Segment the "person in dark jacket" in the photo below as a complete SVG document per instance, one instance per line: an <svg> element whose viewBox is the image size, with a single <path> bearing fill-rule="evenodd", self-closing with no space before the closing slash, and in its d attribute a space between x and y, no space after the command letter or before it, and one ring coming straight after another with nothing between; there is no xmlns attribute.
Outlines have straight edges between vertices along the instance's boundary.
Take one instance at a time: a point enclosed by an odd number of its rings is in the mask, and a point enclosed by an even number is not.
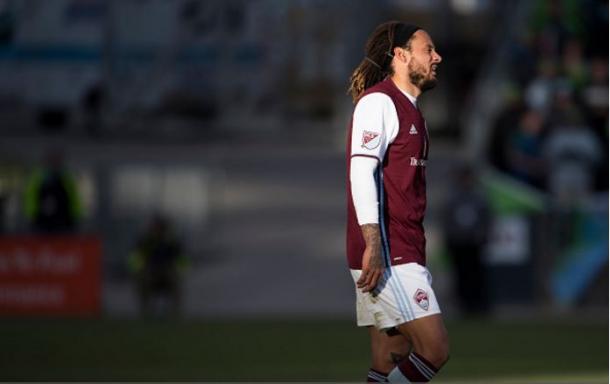
<svg viewBox="0 0 610 384"><path fill-rule="evenodd" d="M467 314L479 314L488 311L488 299L483 258L483 251L488 239L490 225L491 223L488 203L483 195L479 191L473 170L468 166L463 166L457 171L455 187L446 205L444 215L444 230L447 248L451 256L453 263L457 292L461 309Z"/></svg>
<svg viewBox="0 0 610 384"><path fill-rule="evenodd" d="M152 219L147 229L140 237L129 258L129 266L136 280L137 289L140 305L140 313L145 316L158 314L157 305L160 299L164 299L169 305L163 306L170 311L164 311L177 315L180 310L181 300L180 277L186 266L186 260L183 255L181 243L176 236L169 220L161 215L157 214Z"/></svg>
<svg viewBox="0 0 610 384"><path fill-rule="evenodd" d="M80 198L75 179L65 167L62 155L56 151L47 155L44 166L34 170L27 180L24 199L24 206L25 214L33 231L40 233L69 233L75 231L82 215Z"/></svg>

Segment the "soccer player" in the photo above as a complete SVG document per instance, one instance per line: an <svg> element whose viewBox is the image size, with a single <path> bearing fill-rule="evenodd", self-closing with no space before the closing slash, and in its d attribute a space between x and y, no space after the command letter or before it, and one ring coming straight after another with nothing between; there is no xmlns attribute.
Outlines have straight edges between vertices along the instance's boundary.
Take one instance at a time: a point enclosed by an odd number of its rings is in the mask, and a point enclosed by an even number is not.
<svg viewBox="0 0 610 384"><path fill-rule="evenodd" d="M358 326L369 327L372 352L372 364L367 381L414 382L429 382L448 359L448 337L431 283L431 276L426 267L425 244L423 221L426 202L425 170L429 147L429 139L426 123L417 105L417 99L421 93L436 85L436 69L441 60L428 33L419 27L401 22L391 21L379 25L368 39L365 49L365 57L353 73L349 90L356 104L348 137L347 160L349 183L348 196L347 249L348 264L356 285Z"/></svg>

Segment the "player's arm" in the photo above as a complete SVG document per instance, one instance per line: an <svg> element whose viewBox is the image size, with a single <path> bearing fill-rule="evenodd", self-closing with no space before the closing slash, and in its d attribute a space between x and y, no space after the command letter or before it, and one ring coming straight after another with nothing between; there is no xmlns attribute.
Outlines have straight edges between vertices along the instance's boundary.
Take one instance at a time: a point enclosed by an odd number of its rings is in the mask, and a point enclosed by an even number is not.
<svg viewBox="0 0 610 384"><path fill-rule="evenodd" d="M366 245L362 261L363 265L361 277L357 282L357 287L366 292L373 291L384 271L385 265L383 260L378 208L379 204L377 190L376 172L385 154L387 147L397 134L398 123L395 108L390 98L383 94L373 93L362 98L356 107L354 114L351 150L351 160L350 179L351 191L357 218L361 228L363 237Z"/></svg>
<svg viewBox="0 0 610 384"><path fill-rule="evenodd" d="M358 220L366 246L362 259L363 266L361 275L356 286L366 292L372 291L383 273L384 267L381 244L381 236L379 224L378 199L376 180L375 173L380 163L379 159L361 155L354 155L351 160L350 179L352 196Z"/></svg>
<svg viewBox="0 0 610 384"><path fill-rule="evenodd" d="M362 273L357 283L357 287L363 290L363 292L370 292L375 288L380 278L383 274L385 266L381 253L381 238L379 224L374 224L370 223L361 226L362 233L366 243L366 247L363 256L363 266Z"/></svg>

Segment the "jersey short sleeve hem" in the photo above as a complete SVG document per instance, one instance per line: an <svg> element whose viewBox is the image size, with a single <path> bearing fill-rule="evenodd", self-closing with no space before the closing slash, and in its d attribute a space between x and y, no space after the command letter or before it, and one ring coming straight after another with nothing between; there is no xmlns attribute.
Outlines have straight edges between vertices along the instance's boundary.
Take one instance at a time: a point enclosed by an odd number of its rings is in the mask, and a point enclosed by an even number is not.
<svg viewBox="0 0 610 384"><path fill-rule="evenodd" d="M365 95L356 105L353 116L353 126L352 130L351 157L357 156L372 157L382 161L388 146L397 136L399 124L396 109L392 100L389 96L383 93L378 92Z"/></svg>

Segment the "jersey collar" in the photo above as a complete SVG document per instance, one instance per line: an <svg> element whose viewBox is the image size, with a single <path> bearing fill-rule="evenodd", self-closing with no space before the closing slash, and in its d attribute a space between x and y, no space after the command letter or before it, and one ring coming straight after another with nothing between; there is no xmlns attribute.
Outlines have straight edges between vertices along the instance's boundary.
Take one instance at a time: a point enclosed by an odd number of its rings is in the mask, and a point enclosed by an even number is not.
<svg viewBox="0 0 610 384"><path fill-rule="evenodd" d="M406 96L416 109L417 109L417 97L413 96L410 94L397 87L395 87L399 89L401 93L402 93Z"/></svg>

